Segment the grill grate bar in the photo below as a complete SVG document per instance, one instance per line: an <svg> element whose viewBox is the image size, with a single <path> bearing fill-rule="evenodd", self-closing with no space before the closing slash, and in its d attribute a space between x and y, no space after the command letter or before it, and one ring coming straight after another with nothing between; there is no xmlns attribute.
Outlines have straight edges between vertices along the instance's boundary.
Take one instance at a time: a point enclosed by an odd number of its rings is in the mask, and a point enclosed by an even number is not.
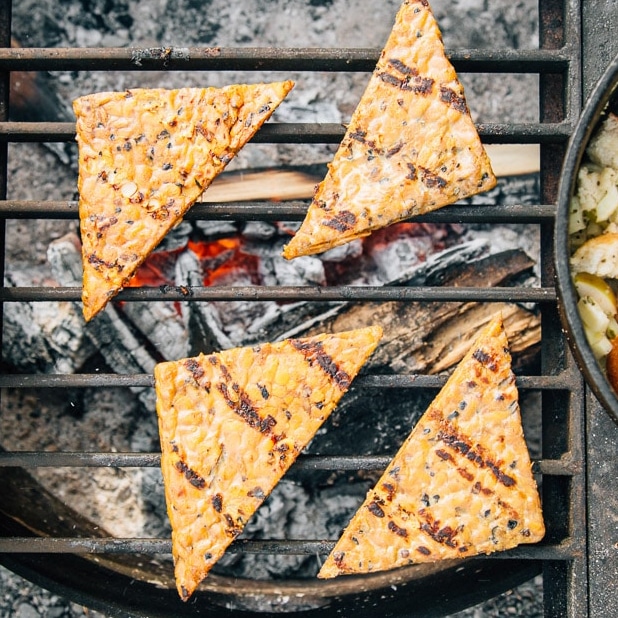
<svg viewBox="0 0 618 618"><path fill-rule="evenodd" d="M10 48L0 49L0 71L77 71L144 70L193 70L292 71L296 72L307 71L366 72L373 71L381 50L373 48L282 48L248 47L244 48L164 47L146 48ZM520 50L457 49L446 52L457 71L465 71L500 73L562 73L569 68L570 54L561 49L553 50L540 49Z"/></svg>
<svg viewBox="0 0 618 618"><path fill-rule="evenodd" d="M159 467L161 455L159 452L143 453L128 452L124 453L86 452L33 452L0 452L0 467L24 466L29 468L38 467L119 467L127 468L136 467ZM391 459L387 456L318 456L301 454L294 465L296 470L384 470ZM564 473L568 474L567 470L562 466Z"/></svg>
<svg viewBox="0 0 618 618"><path fill-rule="evenodd" d="M485 143L519 144L536 144L563 143L568 141L573 129L571 122L556 122L552 123L521 123L517 124L501 123L479 123L476 128ZM337 123L280 123L272 122L264 125L252 139L252 143L274 143L339 144L344 136L345 127ZM0 142L72 142L75 138L75 122L29 122L7 121L0 123Z"/></svg>
<svg viewBox="0 0 618 618"><path fill-rule="evenodd" d="M414 217L409 221L437 223L540 223L553 221L556 211L556 205L504 204L506 205L454 206ZM308 201L299 200L282 202L273 201L210 203L196 203L185 216L184 220L233 220L302 221L307 213ZM22 219L33 218L60 219L78 219L78 201L36 201L6 200L0 202L0 218Z"/></svg>
<svg viewBox="0 0 618 618"><path fill-rule="evenodd" d="M471 287L448 288L428 286L412 286L408 287L394 286L383 287L375 286L339 286L325 287L303 286L260 286L221 286L205 287L171 286L164 285L159 287L126 288L117 296L118 300L129 301L204 301L368 301L459 302L463 301L496 302L552 303L556 301L556 292L554 287L533 287L529 288L499 287L487 288ZM0 302L81 301L81 287L33 287L2 288L0 292Z"/></svg>
<svg viewBox="0 0 618 618"><path fill-rule="evenodd" d="M171 540L158 538L122 538L74 537L13 537L0 539L0 553L35 553L114 554L171 554ZM264 553L288 555L327 555L335 547L335 541L323 540L305 540L236 540L226 551L230 553ZM511 550L496 553L483 557L483 559L498 560L524 559L535 560L567 560L581 555L583 550L572 541L562 543L532 546L520 546Z"/></svg>
<svg viewBox="0 0 618 618"><path fill-rule="evenodd" d="M154 387L154 377L150 374L5 374L0 376L0 388L64 388L117 387ZM437 389L442 387L446 381L446 376L417 374L397 374L393 375L362 375L357 377L354 382L355 387L384 388L400 388ZM516 383L520 390L569 390L572 383L572 375L571 371L566 370L556 375L540 376L517 376Z"/></svg>
<svg viewBox="0 0 618 618"><path fill-rule="evenodd" d="M132 452L115 453L97 452L54 452L26 451L4 452L0 453L0 468L15 467L35 468L88 467L116 467L121 468L144 467L159 467L161 454L157 452L144 453ZM349 456L321 456L300 454L294 465L294 470L299 470L384 471L393 455ZM533 461L533 471L538 474L557 476L571 476L581 473L581 465L567 460L553 460L547 459Z"/></svg>

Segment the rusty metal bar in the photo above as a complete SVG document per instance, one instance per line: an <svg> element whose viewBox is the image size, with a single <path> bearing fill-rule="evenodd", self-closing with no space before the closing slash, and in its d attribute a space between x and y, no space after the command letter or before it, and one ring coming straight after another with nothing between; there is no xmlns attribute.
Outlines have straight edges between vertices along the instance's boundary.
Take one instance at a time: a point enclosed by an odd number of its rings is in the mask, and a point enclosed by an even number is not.
<svg viewBox="0 0 618 618"><path fill-rule="evenodd" d="M555 219L556 208L555 204L502 204L473 206L455 205L411 218L414 222L449 223L532 223L551 222ZM305 217L309 200L294 200L292 201L225 202L219 203L197 203L184 215L184 220L231 220L246 221L250 220L271 221L302 221ZM0 219L32 219L37 218L74 220L79 217L77 201L44 201L0 200Z"/></svg>
<svg viewBox="0 0 618 618"><path fill-rule="evenodd" d="M121 71L130 70L265 71L291 71L368 72L374 69L381 50L373 48L284 48L276 49L264 47L223 48L218 47L153 47L143 48L0 48L0 70L45 71ZM565 71L570 57L560 50L520 50L460 49L446 52L457 70L462 72L539 73Z"/></svg>
<svg viewBox="0 0 618 618"><path fill-rule="evenodd" d="M10 467L19 466L28 468L41 467L159 467L161 454L157 452L150 453L120 452L109 453L100 452L0 452L0 467ZM390 461L391 456L317 456L301 454L294 465L294 469L315 470L384 470ZM558 466L554 464L553 468L563 474L568 474L568 469L564 465Z"/></svg>
<svg viewBox="0 0 618 618"><path fill-rule="evenodd" d="M150 388L154 387L154 378L152 374L5 374L0 376L0 388L92 388L117 387ZM445 384L447 379L446 375L402 374L391 374L387 375L362 375L357 377L354 382L356 387L379 388L404 388L439 389ZM566 371L556 375L524 376L516 376L517 388L525 390L568 390L572 383L572 372Z"/></svg>
<svg viewBox="0 0 618 618"><path fill-rule="evenodd" d="M7 452L1 451L0 456L0 467L15 467L34 468L49 467L53 468L70 467L116 467L123 468L146 467L159 467L161 454L157 452L144 453L134 452L61 452L19 451ZM392 455L354 456L321 456L300 454L294 465L294 470L308 470L383 471L392 459ZM557 476L571 476L582 472L581 467L568 460L545 459L533 461L533 471L537 474Z"/></svg>
<svg viewBox="0 0 618 618"><path fill-rule="evenodd" d="M567 141L574 127L568 122L549 122L545 123L523 123L519 124L499 123L479 123L476 128L485 143L521 144L539 143L544 144L560 144ZM251 141L257 143L301 143L312 144L339 143L344 136L345 126L335 123L280 123L272 122L264 125ZM75 124L71 122L24 122L8 121L0 123L0 142L68 142L75 140Z"/></svg>
<svg viewBox="0 0 618 618"><path fill-rule="evenodd" d="M159 538L128 538L124 539L91 537L11 537L0 539L0 553L63 553L86 554L171 554L171 540ZM289 555L325 555L331 552L336 541L322 540L244 540L238 539L227 549L227 553L267 553ZM568 560L581 553L581 548L574 543L567 542L553 545L523 546L507 551L499 552L483 558L493 560L527 559L534 560Z"/></svg>
<svg viewBox="0 0 618 618"><path fill-rule="evenodd" d="M588 590L586 584L586 562L585 558L586 522L585 476L583 472L567 485L555 476L543 483L542 494L544 512L563 513L562 517L552 517L552 534L580 539L584 548L583 557L567 563L546 562L543 567L544 615L548 618L574 618L588 615ZM540 33L540 48L548 51L562 49L570 54L568 71L545 75L540 81L540 120L544 123L566 122L574 125L581 108L581 3L574 0L546 0L539 3ZM542 440L544 457L551 457L558 435L573 461L579 462L584 471L583 382L581 375L573 372L572 392L566 400L547 393L542 394L543 425ZM541 310L543 329L541 356L542 373L548 373L573 366L573 359L568 355L556 308L545 305ZM541 200L546 203L556 202L562 164L567 147L565 143L541 144ZM541 285L549 285L555 278L554 257L554 226L548 223L541 225Z"/></svg>
<svg viewBox="0 0 618 618"><path fill-rule="evenodd" d="M397 286L331 286L327 287L299 286L278 287L274 286L224 286L196 287L163 285L159 287L126 288L119 293L117 300L133 302L140 301L246 301L366 301L461 302L465 301L496 302L556 303L556 290L552 287L494 287L490 288L464 287L455 288L422 286L401 287ZM0 302L80 301L82 289L74 287L5 287L0 290Z"/></svg>

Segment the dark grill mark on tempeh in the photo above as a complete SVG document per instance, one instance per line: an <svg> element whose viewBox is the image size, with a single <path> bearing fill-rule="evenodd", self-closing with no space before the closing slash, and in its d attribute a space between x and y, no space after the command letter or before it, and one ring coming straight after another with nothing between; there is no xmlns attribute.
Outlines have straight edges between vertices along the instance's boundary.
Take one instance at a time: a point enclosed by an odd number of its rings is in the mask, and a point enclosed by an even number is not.
<svg viewBox="0 0 618 618"><path fill-rule="evenodd" d="M506 487L513 487L516 483L515 479L502 471L497 464L488 457L483 448L477 445L476 449L462 436L457 435L452 429L452 434L442 430L437 436L442 442L464 456L471 462L481 468L488 468L499 482Z"/></svg>
<svg viewBox="0 0 618 618"><path fill-rule="evenodd" d="M401 60L393 58L388 60L388 64L401 73L405 75L412 75L414 76L418 75L418 70L414 67L410 67L405 64Z"/></svg>
<svg viewBox="0 0 618 618"><path fill-rule="evenodd" d="M387 72L381 72L376 75L385 83L396 87L401 90L414 92L415 94L426 95L430 94L433 88L434 81L432 78L428 78L417 75L407 75L403 78L400 78Z"/></svg>
<svg viewBox="0 0 618 618"><path fill-rule="evenodd" d="M224 517L228 525L226 532L230 537L235 538L241 534L242 530L242 526L237 525L234 521L232 517L229 513L224 513Z"/></svg>
<svg viewBox="0 0 618 618"><path fill-rule="evenodd" d="M265 386L258 384L257 385L263 398L266 400L268 399L270 395L268 390Z"/></svg>
<svg viewBox="0 0 618 618"><path fill-rule="evenodd" d="M390 502L392 501L396 491L396 489L394 485L390 483L384 483L382 484L382 488L386 493L386 497L385 495L386 500Z"/></svg>
<svg viewBox="0 0 618 618"><path fill-rule="evenodd" d="M88 262L92 265L97 269L102 266L109 270L113 270L114 269L120 272L124 269L124 265L120 264L116 262L108 262L98 257L95 253L91 253L88 257Z"/></svg>
<svg viewBox="0 0 618 618"><path fill-rule="evenodd" d="M175 465L176 469L183 474L190 484L199 489L204 489L206 485L205 480L194 471L183 461L179 460Z"/></svg>
<svg viewBox="0 0 618 618"><path fill-rule="evenodd" d="M113 217L108 218L106 222L101 225L97 228L99 232L103 232L110 228L112 226L118 223L118 221L117 217L113 216Z"/></svg>
<svg viewBox="0 0 618 618"><path fill-rule="evenodd" d="M404 89L405 81L394 76L388 73L380 73L379 75L380 79L384 82L400 88Z"/></svg>
<svg viewBox="0 0 618 618"><path fill-rule="evenodd" d="M483 350L479 348L475 350L473 354L473 358L493 372L497 371L498 365L493 355L487 353Z"/></svg>
<svg viewBox="0 0 618 618"><path fill-rule="evenodd" d="M408 162L407 164L406 164L410 172L406 175L406 179L412 180L413 181L417 180L417 170L414 164Z"/></svg>
<svg viewBox="0 0 618 618"><path fill-rule="evenodd" d="M326 373L331 380L335 382L340 389L344 390L348 389L351 383L351 378L345 371L339 368L337 364L324 350L321 342L305 342L301 340L291 340L292 346L303 355L307 362L312 366L316 364Z"/></svg>
<svg viewBox="0 0 618 618"><path fill-rule="evenodd" d="M349 138L362 143L365 143L366 137L366 131L358 129L360 130L350 131L349 136Z"/></svg>
<svg viewBox="0 0 618 618"><path fill-rule="evenodd" d="M359 129L349 132L347 136L348 140L356 141L365 145L368 147L367 152L367 160L372 160L379 155L388 158L392 157L401 151L405 144L402 141L397 143L389 148L378 148L374 140L366 140L367 131ZM351 151L353 147L349 146L349 150Z"/></svg>
<svg viewBox="0 0 618 618"><path fill-rule="evenodd" d="M270 434L272 429L276 424L276 420L270 415L264 418L259 415L250 397L236 384L232 384L232 389L237 395L239 399L234 399L230 394L227 383L221 382L216 387L222 395L227 405L231 409L237 414L250 426L265 434Z"/></svg>
<svg viewBox="0 0 618 618"><path fill-rule="evenodd" d="M264 491L258 486L257 486L251 490L248 491L247 494L250 497L256 498L257 499L262 500L266 497Z"/></svg>
<svg viewBox="0 0 618 618"><path fill-rule="evenodd" d="M441 459L445 461L449 461L448 460L452 461L453 457L447 452L442 449L437 449L436 451L436 455Z"/></svg>
<svg viewBox="0 0 618 618"><path fill-rule="evenodd" d="M375 501L373 501L369 503L367 507L370 513L379 518L384 518L385 514L383 510L379 504Z"/></svg>
<svg viewBox="0 0 618 618"><path fill-rule="evenodd" d="M393 532L398 536L403 537L401 538L406 538L408 537L408 533L406 529L399 526L394 522L391 520L388 524L388 529Z"/></svg>
<svg viewBox="0 0 618 618"><path fill-rule="evenodd" d="M489 460L486 463L486 464L500 483L507 487L511 487L515 485L515 479L512 477L506 474L499 469L498 465L493 462Z"/></svg>
<svg viewBox="0 0 618 618"><path fill-rule="evenodd" d="M196 359L187 359L185 362L185 366L187 370L191 373L196 382L199 382L200 378L202 378L204 374L204 370L200 364Z"/></svg>
<svg viewBox="0 0 618 618"><path fill-rule="evenodd" d="M487 496L493 495L494 493L493 489L483 487L480 482L479 483L478 481L474 483L472 490L471 490L473 494L477 494L482 493Z"/></svg>
<svg viewBox="0 0 618 618"><path fill-rule="evenodd" d="M441 177L437 174L426 168L419 166L421 173L421 181L429 188L434 188L436 187L441 188L445 187L447 183L446 180Z"/></svg>
<svg viewBox="0 0 618 618"><path fill-rule="evenodd" d="M451 89L441 85L440 90L440 97L442 101L446 103L454 109L458 111L463 114L467 114L468 110L466 102L464 96L459 95Z"/></svg>
<svg viewBox="0 0 618 618"><path fill-rule="evenodd" d="M420 525L420 529L438 543L446 545L449 547L456 548L457 544L455 538L457 531L452 529L450 526L439 527L439 522L435 521L430 517L427 517L426 521Z"/></svg>
<svg viewBox="0 0 618 618"><path fill-rule="evenodd" d="M404 144L403 142L399 142L399 143L388 149L385 153L386 158L390 158L396 154L403 148Z"/></svg>
<svg viewBox="0 0 618 618"><path fill-rule="evenodd" d="M463 468L457 468L458 473L464 478L471 483L474 478L473 474L472 474L467 470Z"/></svg>
<svg viewBox="0 0 618 618"><path fill-rule="evenodd" d="M214 509L219 513L221 513L223 508L223 499L220 493L216 493L212 498L212 504Z"/></svg>
<svg viewBox="0 0 618 618"><path fill-rule="evenodd" d="M197 123L195 126L195 131L203 137L208 141L211 142L214 138L214 134L209 130L201 123Z"/></svg>
<svg viewBox="0 0 618 618"><path fill-rule="evenodd" d="M348 211L342 211L334 217L330 219L326 219L323 223L327 226L332 228L340 232L344 232L349 230L353 228L356 222L356 216L352 212Z"/></svg>

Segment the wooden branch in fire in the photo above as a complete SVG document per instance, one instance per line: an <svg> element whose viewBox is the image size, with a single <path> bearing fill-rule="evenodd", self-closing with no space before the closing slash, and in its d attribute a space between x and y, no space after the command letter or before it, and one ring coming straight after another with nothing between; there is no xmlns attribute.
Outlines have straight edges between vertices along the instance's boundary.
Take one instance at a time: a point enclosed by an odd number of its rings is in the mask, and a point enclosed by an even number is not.
<svg viewBox="0 0 618 618"><path fill-rule="evenodd" d="M203 195L200 201L206 203L221 203L248 200L282 200L309 199L313 196L316 184L322 180L324 174L302 169L283 169L254 170L227 172L220 175ZM500 177L531 174L539 171L539 146L535 144L489 144L486 148L496 175ZM326 173L326 165L324 165L324 173Z"/></svg>
<svg viewBox="0 0 618 618"><path fill-rule="evenodd" d="M541 338L540 318L535 312L513 303L433 302L429 303L392 301L384 303L353 303L332 312L305 330L296 329L295 336L313 335L319 332L336 332L375 323L381 324L385 330L383 340L367 364L367 368L387 368L396 373L440 373L453 368L465 354L480 329L498 312L502 314L516 366L525 366L533 360L537 353ZM507 284L509 280L522 275L531 270L534 263L523 251L513 250L499 253L450 269L443 281L444 285L488 287Z"/></svg>

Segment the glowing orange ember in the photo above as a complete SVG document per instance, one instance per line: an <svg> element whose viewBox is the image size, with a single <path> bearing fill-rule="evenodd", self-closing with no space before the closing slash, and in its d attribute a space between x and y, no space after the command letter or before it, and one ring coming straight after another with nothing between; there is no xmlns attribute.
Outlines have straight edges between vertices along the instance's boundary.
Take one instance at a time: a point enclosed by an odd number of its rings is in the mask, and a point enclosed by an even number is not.
<svg viewBox="0 0 618 618"><path fill-rule="evenodd" d="M175 263L178 256L182 251L189 250L195 254L201 263L204 272L203 285L208 286L230 284L237 280L241 280L243 284L249 283L257 285L261 283L258 266L258 257L242 250L242 240L239 236L223 238L211 241L189 241L187 246L173 251L159 251L152 254L148 257L128 284L128 287L175 285L174 272Z"/></svg>
<svg viewBox="0 0 618 618"><path fill-rule="evenodd" d="M448 228L443 226L429 223L401 222L379 230L363 240L364 247L366 252L370 252L383 246L388 245L396 240L403 238L418 237L428 237L436 240L441 237L445 239L448 234Z"/></svg>
<svg viewBox="0 0 618 618"><path fill-rule="evenodd" d="M206 242L189 242L189 249L195 253L202 263L204 275L203 281L205 286L223 285L232 283L240 279L244 283L249 282L256 285L261 283L258 267L259 261L258 257L243 251L241 236L218 239L214 241Z"/></svg>
<svg viewBox="0 0 618 618"><path fill-rule="evenodd" d="M174 285L174 273L175 263L178 256L185 248L181 248L171 251L159 251L152 254L148 257L127 285L127 287L155 287L165 285Z"/></svg>

